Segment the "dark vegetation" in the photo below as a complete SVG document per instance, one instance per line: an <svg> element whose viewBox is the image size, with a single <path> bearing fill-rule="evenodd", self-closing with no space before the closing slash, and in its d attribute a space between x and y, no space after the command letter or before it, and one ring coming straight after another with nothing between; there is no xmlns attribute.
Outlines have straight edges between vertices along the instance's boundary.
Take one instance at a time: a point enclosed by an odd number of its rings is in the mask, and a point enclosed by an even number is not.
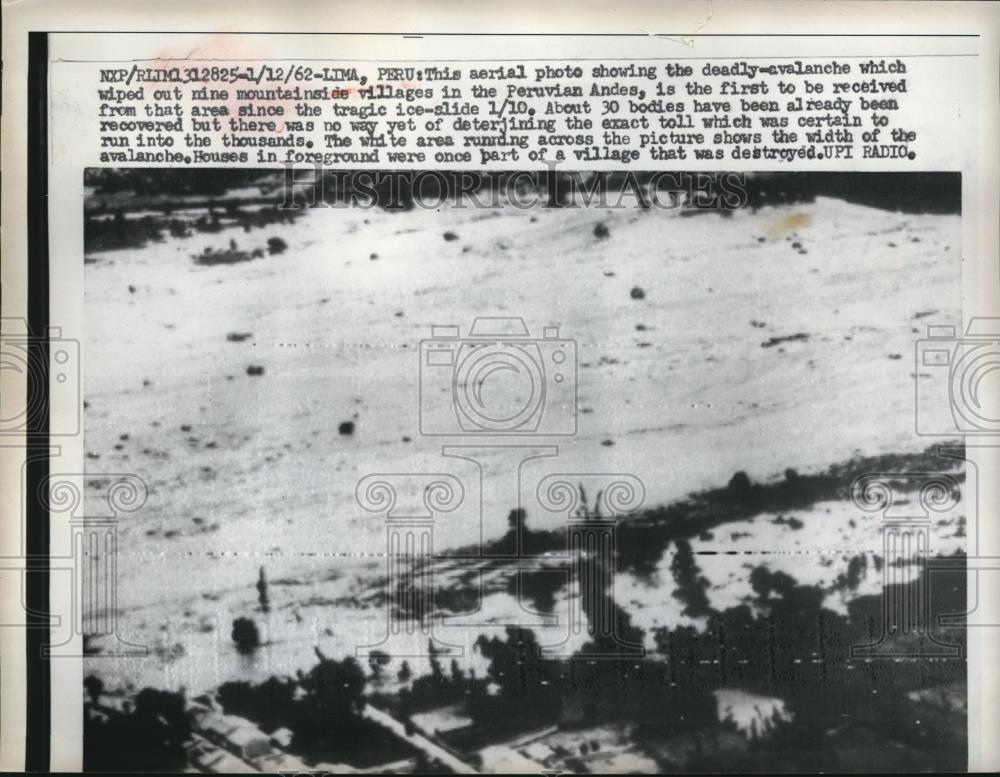
<svg viewBox="0 0 1000 777"><path fill-rule="evenodd" d="M285 201L285 170L237 169L192 170L180 169L89 169L85 170L85 185L95 190L86 203L85 247L92 250L141 245L166 231L175 236L190 234L190 230L217 231L229 219L247 229L295 217L297 208L319 203L371 202L388 211L415 208L414 181L425 198L453 200L464 193L484 203L503 202L502 192L538 190L541 203L557 207L571 204L580 192L605 190L604 203L649 204L649 187L658 188L657 203L669 202L669 196L679 195L689 204L681 213L727 212L736 207L752 208L810 202L820 195L867 206L909 213L961 213L961 175L937 172L860 173L854 172L756 173L730 178L680 172L668 174L638 171L590 173L562 170L549 171L530 185L518 171L480 171L474 176L462 171L434 171L433 176L405 175L366 176L362 191L352 187L352 171L326 172L320 189L296 185L291 209L275 207ZM111 228L91 217L119 214L134 210L162 210L163 217L138 219L125 230L121 223ZM192 207L208 208L208 215L196 226L171 217L172 211ZM257 212L240 212L249 204L266 206ZM600 224L593 233L599 239L609 236ZM599 192L592 202L603 202Z"/></svg>
<svg viewBox="0 0 1000 777"><path fill-rule="evenodd" d="M126 772L183 771L187 766L184 745L190 735L190 723L183 694L146 688L139 692L122 712L101 706L99 702L103 685L97 677L90 676L84 681L88 696L85 702L83 742L84 748L84 768L89 771L122 771Z"/></svg>
<svg viewBox="0 0 1000 777"><path fill-rule="evenodd" d="M225 712L247 718L268 734L280 727L287 727L294 733L290 751L309 760L323 762L348 762L360 766L392 760L411 757L415 751L375 724L360 716L365 703L366 676L356 660L350 657L340 661L329 658L317 649L318 663L307 673L299 672L296 678L274 677L258 685L242 682L228 682L219 687L217 697Z"/></svg>
<svg viewBox="0 0 1000 777"><path fill-rule="evenodd" d="M289 751L313 762L348 762L359 767L412 757L416 751L376 724L360 716L365 704L365 673L352 657L339 661L327 657L317 649L318 662L308 673L299 672L296 678L272 677L259 685L243 682L228 682L219 687L218 700L227 714L238 715L254 722L267 734L285 726L294 733Z"/></svg>
<svg viewBox="0 0 1000 777"><path fill-rule="evenodd" d="M250 654L260 646L260 637L258 629L255 623L251 620L247 618L238 618L233 623L231 633L231 637L236 646L238 651L243 654Z"/></svg>
<svg viewBox="0 0 1000 777"><path fill-rule="evenodd" d="M415 756L417 751L376 724L361 717L366 681L364 673L353 657L338 661L330 659L317 650L319 662L307 673L300 672L296 678L273 677L258 685L242 682L228 682L219 687L216 698L226 714L238 715L256 723L264 733L271 733L281 726L294 731L290 751L304 758L319 762L349 762L360 767ZM103 703L101 681L92 675L84 681L89 698L85 701L84 768L89 771L184 771L189 766L184 752L193 731L184 693L172 693L146 688L120 710Z"/></svg>
<svg viewBox="0 0 1000 777"><path fill-rule="evenodd" d="M851 771L865 769L865 753L886 770L963 769L965 756L964 659L865 662L851 658L850 646L872 643L880 637L881 596L856 599L845 618L822 608L823 592L761 567L753 573L754 605L770 613L762 619L747 605L708 614L708 628L701 634L690 628L659 629L655 634L656 652L646 657L589 660L542 658L533 631L508 628L506 639L479 639L479 649L491 662L488 678L502 688L498 696L468 690L466 698L471 715L483 729L514 719L523 730L555 723L571 726L613 721L637 723L636 739L665 771ZM713 689L738 688L784 700L794 719L777 727L774 736L756 741L729 735L727 727L718 725ZM961 612L965 604L963 573L946 573L935 582L932 612ZM964 634L935 632L937 639L964 646Z"/></svg>
<svg viewBox="0 0 1000 777"><path fill-rule="evenodd" d="M620 517L616 539L619 571L630 571L653 584L657 564L672 544L697 537L724 524L745 520L763 512L782 513L805 508L823 500L851 500L850 487L856 478L867 473L952 472L960 483L964 481L964 458L960 447L951 455L942 455L935 445L918 454L889 454L872 457L858 457L815 474L802 474L787 468L781 477L764 483L755 483L743 472L736 472L725 487L698 492L671 504ZM483 547L483 556L515 555L517 546L525 556L567 550L570 538L567 529L533 530L527 525L526 516L521 511L508 517L509 530L503 537ZM458 558L480 556L477 546L447 551L442 555ZM918 481L902 479L894 484L897 489L916 488ZM556 579L556 575L543 574L538 579ZM501 569L505 562L498 560L494 566Z"/></svg>
<svg viewBox="0 0 1000 777"><path fill-rule="evenodd" d="M264 249L242 250L237 247L236 240L231 240L229 248L217 252L210 247L205 247L201 253L193 254L192 258L199 264L209 266L221 264L234 264L264 257Z"/></svg>
<svg viewBox="0 0 1000 777"><path fill-rule="evenodd" d="M618 568L651 577L660 558L672 547L673 594L685 604L685 615L708 620L704 633L685 627L659 629L655 634L656 653L643 658L572 660L541 658L533 632L510 629L505 640L480 640L479 648L492 662L489 676L503 688L500 696L473 695L469 701L478 721L516 719L529 728L531 722L641 721L639 740L665 770L696 770L850 771L863 769L866 752L884 769L959 769L964 767L966 662L961 658L867 661L851 657L851 647L879 642L883 620L881 595L855 598L845 617L822 607L826 592L759 565L751 574L754 601L722 612L711 610L706 593L709 584L700 571L689 539L726 523L767 511L781 513L829 499L849 499L851 484L861 473L951 471L962 481L963 459L939 456L933 447L922 454L860 458L812 476L786 470L782 479L762 485L737 472L725 488L694 495L679 503L622 519L618 535ZM752 743L719 730L711 690L733 687L783 699L795 718L770 739ZM529 555L567 548L568 531L531 532L522 511L510 514L508 534L486 552L509 552L518 538ZM935 572L929 612L958 614L966 609L963 572ZM538 610L550 612L565 576L545 570L521 575L522 590ZM930 635L911 643L889 637L882 646L901 655L931 647L930 639L964 649L965 631L932 625ZM642 642L642 634L612 601L617 636L625 642ZM856 590L865 558L853 559L836 586ZM603 604L583 602L589 618ZM893 485L903 490L910 482L902 478ZM904 587L916 597L916 582ZM918 718L933 724L914 726ZM894 597L892 585L883 595Z"/></svg>
<svg viewBox="0 0 1000 777"><path fill-rule="evenodd" d="M128 193L140 197L173 196L220 196L233 189L251 186L262 180L270 181L273 177L256 168L229 168L212 170L177 168L87 168L85 172L84 185L94 188L98 196L110 197L117 194Z"/></svg>
<svg viewBox="0 0 1000 777"><path fill-rule="evenodd" d="M188 204L182 202L164 203L156 215L147 214L134 218L126 215L139 208L134 202L126 201L110 209L96 207L85 211L84 248L85 252L116 250L142 247L151 242L161 242L168 236L175 238L188 238L198 233L217 233L228 227L240 227L246 232L278 224L292 224L302 211L280 209L276 205L254 210L246 208L244 202L221 202L214 200L199 200ZM202 264L211 264L231 253L223 251L214 256L204 251L196 256ZM245 252L231 251L232 256L246 255L246 260L260 257L252 255L256 250L263 256L263 248ZM271 237L267 250L272 254L279 253L285 249L270 245Z"/></svg>
<svg viewBox="0 0 1000 777"><path fill-rule="evenodd" d="M448 737L450 747L471 749L549 724L572 727L624 722L634 727L632 738L665 771L784 771L959 770L966 768L965 630L940 627L933 619L926 634L907 637L883 633L883 597L913 601L921 581L889 587L881 596L856 596L841 615L822 606L828 592L758 564L750 573L752 599L720 612L711 608L692 538L763 511L780 514L830 499L850 499L850 485L859 474L951 471L961 481L964 461L929 450L921 454L858 458L811 476L790 470L770 483L755 483L743 472L736 473L725 487L693 495L680 502L621 519L615 565L652 579L662 554L672 550L672 586L687 615L705 620L704 630L672 625L646 635L612 599L612 591L583 593L583 608L591 627L589 644L573 658L545 656L533 631L510 627L503 636L480 637L476 647L490 663L486 676L479 678L438 654L430 674L414 678L405 661L395 674L403 689L387 693L389 656L375 653L369 657L370 683L355 659L331 660L318 651L319 664L294 678L273 677L260 685L232 681L218 688L218 698L226 712L247 717L268 733L283 725L294 732L290 751L307 759L364 765L369 758L411 757L408 746L358 714L367 700L405 721L412 713L461 703L474 725ZM126 715L87 715L87 768L140 769L147 764L182 764L186 726L181 697L145 688ZM713 691L734 688L782 700L793 719L777 724L771 736L751 740L719 721ZM600 518L600 496L590 507L584 494L574 527L552 532L531 531L524 510L510 511L507 534L485 549L489 555L538 554L572 547L575 531L588 532L588 518ZM934 573L928 608L932 614L961 613L966 609L965 573L959 568ZM541 570L519 576L523 589L539 611L551 610L565 576ZM437 607L457 612L474 608L477 590L470 600L456 592L474 585L457 584L438 592ZM859 555L849 565L836 586L856 590L865 564L882 565ZM903 659L873 661L851 655L852 646L877 644ZM920 654L935 643L961 647L958 656L906 660L908 652ZM622 644L643 644L649 635L656 648L646 654L620 650ZM87 679L92 708L100 694L99 680ZM461 567L462 550L436 562ZM257 580L262 607L266 606L266 578ZM614 628L598 627L608 611ZM894 485L903 490L913 479L901 478Z"/></svg>
<svg viewBox="0 0 1000 777"><path fill-rule="evenodd" d="M875 643L880 638L882 596L857 598L845 617L823 608L824 592L759 566L751 575L754 601L720 612L712 611L697 593L688 608L709 619L703 633L689 627L661 628L654 633L656 649L647 656L611 657L614 645L600 658L546 658L532 630L508 628L504 637L480 637L476 647L491 662L486 678L445 671L438 661L432 674L415 680L410 690L378 701L401 716L462 701L475 724L448 741L455 746L501 740L523 731L555 724L572 727L619 721L637 725L635 738L665 771L864 771L866 756L886 770L964 768L966 727L964 696L966 664L961 658L938 660L867 661L851 657L851 646ZM714 689L737 688L784 700L794 719L778 726L772 737L751 741L718 722ZM936 575L930 610L937 613L960 612L965 608L964 573L957 571ZM697 592L703 588L700 571L689 549L675 555L675 571ZM619 632L626 640L642 641L642 632L629 624L626 613L619 611ZM964 633L931 628L935 639L964 648ZM486 692L492 682L500 693Z"/></svg>

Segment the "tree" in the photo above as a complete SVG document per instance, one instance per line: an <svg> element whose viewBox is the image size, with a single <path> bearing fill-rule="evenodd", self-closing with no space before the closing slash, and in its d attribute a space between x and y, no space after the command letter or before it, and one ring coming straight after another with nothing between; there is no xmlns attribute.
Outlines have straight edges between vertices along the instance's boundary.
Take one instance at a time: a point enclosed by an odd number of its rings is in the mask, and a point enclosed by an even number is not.
<svg viewBox="0 0 1000 777"><path fill-rule="evenodd" d="M226 713L242 716L259 724L263 731L272 731L282 726L293 727L297 719L295 694L297 686L290 678L272 676L260 685L252 685L244 681L231 681L220 686L217 693L218 700Z"/></svg>
<svg viewBox="0 0 1000 777"><path fill-rule="evenodd" d="M450 670L452 682L459 685L465 682L465 676L457 660L453 658L450 665Z"/></svg>
<svg viewBox="0 0 1000 777"><path fill-rule="evenodd" d="M510 714L517 714L534 720L549 718L557 714L560 704L561 685L559 675L561 669L559 662L541 657L540 646L533 631L514 627L507 627L505 642L496 637L487 640L485 636L479 636L476 644L481 654L490 661L487 678L501 688L501 699Z"/></svg>
<svg viewBox="0 0 1000 777"><path fill-rule="evenodd" d="M239 618L233 621L231 636L235 644L236 642L237 650L242 654L250 654L260 646L260 636L256 625L252 620L245 618Z"/></svg>
<svg viewBox="0 0 1000 777"><path fill-rule="evenodd" d="M106 715L96 716L86 715L84 719L84 770L126 772L133 773L152 771L183 771L188 764L184 747L191 734L184 693L164 691L146 687L135 696L133 709L129 712L107 711Z"/></svg>
<svg viewBox="0 0 1000 777"><path fill-rule="evenodd" d="M132 720L138 730L151 744L154 742L168 750L179 751L190 735L190 722L186 712L186 703L183 692L170 692L146 687L135 697L135 707Z"/></svg>
<svg viewBox="0 0 1000 777"><path fill-rule="evenodd" d="M409 665L407 661L404 660L400 669L397 675L398 680L404 683L409 681L412 677L412 672Z"/></svg>
<svg viewBox="0 0 1000 777"><path fill-rule="evenodd" d="M728 488L731 494L738 499L742 499L748 496L752 487L752 483L749 477L745 471L738 471L733 475L728 484Z"/></svg>
<svg viewBox="0 0 1000 777"><path fill-rule="evenodd" d="M319 662L302 680L302 686L307 695L307 699L317 717L325 721L336 720L342 721L357 715L364 707L365 676L361 667L353 657L347 657L342 662L328 658L316 647Z"/></svg>
<svg viewBox="0 0 1000 777"><path fill-rule="evenodd" d="M268 594L268 585L264 567L260 566L259 577L256 585L258 592L259 603L262 611L267 614L270 610L270 604Z"/></svg>
<svg viewBox="0 0 1000 777"><path fill-rule="evenodd" d="M100 678L95 675L88 675L84 680L84 686L91 701L97 703L104 690L104 683Z"/></svg>
<svg viewBox="0 0 1000 777"><path fill-rule="evenodd" d="M516 532L525 523L526 517L526 511L522 508L517 508L510 511L507 519L509 530Z"/></svg>
<svg viewBox="0 0 1000 777"><path fill-rule="evenodd" d="M709 582L702 574L695 561L693 551L689 541L685 539L677 539L675 543L677 550L671 564L671 571L677 584L673 596L685 604L683 614L694 618L706 616L713 612L706 592L710 586Z"/></svg>
<svg viewBox="0 0 1000 777"><path fill-rule="evenodd" d="M374 650L370 653L368 663L373 674L376 678L380 678L385 667L389 665L391 657L382 651Z"/></svg>

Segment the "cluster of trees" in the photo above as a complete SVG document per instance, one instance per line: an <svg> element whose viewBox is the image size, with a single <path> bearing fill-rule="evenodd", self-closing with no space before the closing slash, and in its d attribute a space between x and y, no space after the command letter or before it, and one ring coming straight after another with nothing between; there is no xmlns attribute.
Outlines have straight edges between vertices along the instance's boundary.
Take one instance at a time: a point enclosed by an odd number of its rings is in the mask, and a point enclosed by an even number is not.
<svg viewBox="0 0 1000 777"><path fill-rule="evenodd" d="M520 725L561 723L588 724L611 720L627 720L638 726L636 740L647 744L672 740L679 750L703 739L704 747L684 763L661 760L665 768L736 771L752 765L789 770L852 770L879 751L883 768L960 768L964 751L964 709L944 710L939 702L915 702L913 692L965 686L965 661L853 661L850 648L876 641L881 634L882 596L858 597L843 616L823 607L826 592L761 565L750 574L754 601L719 612L706 608L702 575L688 549L678 551L675 572L693 592L685 594L708 623L702 631L690 627L662 628L655 632L656 651L647 657L544 659L533 631L509 628L504 639L480 637L478 648L490 661L487 680L499 687L499 694L474 693L467 696L473 719L496 728L508 720ZM772 736L753 741L723 736L713 690L735 688L783 700L793 719L776 727ZM934 612L962 611L965 603L961 573L940 573L931 605ZM964 644L964 634L936 632L936 639ZM916 591L909 591L902 599L914 600Z"/></svg>
<svg viewBox="0 0 1000 777"><path fill-rule="evenodd" d="M753 209L789 203L809 202L820 196L834 197L888 210L921 213L960 213L961 176L936 173L904 173L891 177L876 174L828 172L804 175L792 173L758 173L741 177L739 185L746 195L745 206ZM251 185L267 174L258 169L215 169L210 176L200 170L180 169L95 169L86 170L85 183L104 194L130 190L140 195L157 194L220 194L229 189ZM414 195L410 188L414 176L377 177L365 183L377 189L382 207L409 208L414 207ZM564 206L572 201L571 192L581 186L580 173L569 171L555 171L539 179L542 187L550 187L548 202ZM354 193L349 176L328 174L322 192L330 200L345 201ZM653 173L602 173L602 184L611 192L621 191L626 174L640 189L650 184ZM474 185L478 191L509 191L511 173L482 171ZM467 191L470 184L468 175L438 176L444 195L457 196L460 190ZM719 180L701 175L697 181L697 193L702 200L727 193L719 190ZM280 169L271 173L275 185L281 185L285 173ZM678 174L677 181L685 183L685 174ZM525 188L522 180L517 188Z"/></svg>
<svg viewBox="0 0 1000 777"><path fill-rule="evenodd" d="M884 769L930 765L941 769L960 766L964 725L963 710L915 705L912 691L964 685L964 662L852 662L849 648L879 638L881 597L856 598L844 616L823 608L826 592L760 566L751 573L753 601L721 612L709 611L706 629L662 628L655 633L656 650L653 656L556 659L544 657L533 630L508 628L504 637L480 637L475 646L490 663L486 676L476 677L434 655L430 673L416 678L404 660L396 678L407 685L396 696L383 699L404 719L415 712L462 701L478 727L495 732L556 723L583 725L612 720L629 721L637 726L636 740L653 748L665 742L655 757L666 767L730 770L756 764L792 770L841 770L856 767L857 740L869 755L877 740L887 743ZM225 711L254 720L265 732L286 726L294 732L292 751L317 761L363 759L366 753L413 755L408 747L362 717L367 681L363 667L352 657L334 661L317 650L318 664L294 678L271 678L258 686L243 682L224 683L217 695ZM131 713L106 719L87 716L87 768L111 770L183 766L188 725L182 696L146 688L135 699ZM794 718L758 742L722 735L713 690L734 687L784 700ZM675 576L695 592L685 594L696 609L705 606L703 579L689 547L675 554ZM957 611L964 608L964 581L960 572L940 574L935 589L934 611ZM392 658L377 652L368 657L373 677L384 678ZM683 742L704 745L682 763L669 760ZM642 639L621 610L619 632ZM94 700L102 691L97 680L87 680ZM926 723L914 728L915 715Z"/></svg>
<svg viewBox="0 0 1000 777"><path fill-rule="evenodd" d="M330 754L342 754L352 752L362 745L371 725L361 715L365 702L366 676L360 664L352 657L339 660L328 658L317 648L318 663L307 673L299 672L296 678L273 677L257 685L241 681L224 683L218 690L217 698L226 713L238 715L253 721L266 733L281 727L288 727L294 733L293 750L302 754L318 756L320 760L330 760Z"/></svg>
<svg viewBox="0 0 1000 777"><path fill-rule="evenodd" d="M265 174L259 169L222 168L213 170L207 176L204 170L180 168L163 169L123 168L88 168L85 172L85 185L92 187L100 194L111 194L119 192L133 192L140 196L165 194L174 195L220 195L231 189L249 186L260 180ZM280 174L276 174L276 181L280 181Z"/></svg>
<svg viewBox="0 0 1000 777"><path fill-rule="evenodd" d="M366 703L367 680L362 666L351 656L338 660L327 657L317 648L318 663L308 672L298 672L296 677L272 677L263 683L229 682L219 687L217 697L225 712L247 718L269 733L280 727L286 727L293 732L291 751L309 760L320 762L346 762L361 764L413 757L417 751L361 715ZM376 659L375 663L384 668L385 662Z"/></svg>
<svg viewBox="0 0 1000 777"><path fill-rule="evenodd" d="M124 710L111 709L100 704L104 689L102 680L90 674L85 680L84 749L84 769L88 771L180 771L185 769L187 762L184 746L190 735L190 721L186 711L186 702L183 694L148 688L141 690Z"/></svg>
<svg viewBox="0 0 1000 777"><path fill-rule="evenodd" d="M707 628L661 628L655 632L656 654L649 656L619 656L620 641L642 645L645 637L607 591L582 589L582 604L593 630L586 654L605 653L602 658L545 659L533 630L507 628L505 637L479 638L477 648L490 664L485 678L465 673L454 660L446 671L442 655L432 655L430 674L416 678L405 660L396 674L404 689L382 700L404 718L417 711L463 701L477 725L494 730L560 722L578 724L623 719L639 726L638 741L654 743L674 735L711 743L683 768L731 770L756 764L793 770L852 770L851 743L857 736L889 743L887 770L916 766L942 769L960 767L965 714L959 709L916 709L913 691L965 685L965 665L963 661L859 662L851 659L851 646L875 642L881 634L882 596L856 597L842 616L824 607L827 589L801 585L789 576L760 565L751 572L752 600L720 612L710 608L708 589L687 536L752 511L786 509L841 490L849 480L842 471L806 477L789 470L781 482L760 486L739 472L726 488L694 497L663 512L681 520L668 527L655 515L629 533L627 521L621 534L636 542L647 528L676 549L671 564L675 596L684 603L686 615L706 619ZM253 720L266 732L284 726L294 732L293 751L316 760L344 760L382 740L381 753L407 747L362 717L367 683L363 669L352 657L334 661L317 650L319 664L294 678L272 678L258 686L236 681L221 686L218 696L225 710ZM88 717L88 765L108 767L101 754L110 751L137 770L147 764L182 763L180 744L187 736L182 697L146 688L136 699L130 714L106 719ZM729 750L718 745L717 707L712 691L735 688L783 699L793 718L768 738ZM966 610L964 574L959 571L935 574L930 611L960 613ZM527 531L523 511L513 511L505 542L547 546L558 534ZM528 593L538 603L549 602L561 576L538 573L527 580ZM261 640L252 619L234 621L233 638L240 650L253 651ZM368 659L375 680L386 674L392 657L376 651ZM834 587L856 588L863 559L851 564ZM964 644L964 635L931 625L937 640ZM262 612L271 607L263 570L256 586ZM616 559L597 561L599 565L635 559L627 550ZM679 765L658 753L664 767ZM916 591L906 591L903 600L915 600ZM914 729L917 716L929 723Z"/></svg>

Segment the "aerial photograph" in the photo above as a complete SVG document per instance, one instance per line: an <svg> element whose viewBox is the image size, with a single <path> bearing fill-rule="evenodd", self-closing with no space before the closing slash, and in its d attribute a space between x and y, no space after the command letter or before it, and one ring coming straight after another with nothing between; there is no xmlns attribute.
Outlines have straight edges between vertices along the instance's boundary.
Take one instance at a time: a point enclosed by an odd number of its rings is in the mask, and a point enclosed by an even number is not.
<svg viewBox="0 0 1000 777"><path fill-rule="evenodd" d="M968 419L947 404L955 370L929 356L961 353L961 176L950 173L694 173L310 171L290 169L90 168L84 175L84 448L88 515L103 514L121 477L141 485L141 506L120 513L88 574L114 592L93 598L84 617L84 754L87 771L529 774L965 770L967 761L966 555L976 516L962 434Z"/></svg>

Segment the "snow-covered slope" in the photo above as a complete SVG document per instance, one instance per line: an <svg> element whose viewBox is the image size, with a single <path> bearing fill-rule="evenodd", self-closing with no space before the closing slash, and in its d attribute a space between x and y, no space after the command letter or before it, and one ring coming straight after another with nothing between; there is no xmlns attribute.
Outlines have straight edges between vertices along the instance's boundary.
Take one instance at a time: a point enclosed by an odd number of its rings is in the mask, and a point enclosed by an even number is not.
<svg viewBox="0 0 1000 777"><path fill-rule="evenodd" d="M913 345L928 321L960 321L959 216L902 215L822 198L811 204L688 217L657 210L407 211L316 209L291 224L166 239L143 248L93 254L86 269L86 446L89 472L136 472L151 486L148 504L120 530L119 593L123 634L155 646L166 660L146 662L137 675L158 686L211 687L236 674L269 674L311 665L313 643L350 650L360 633L384 627L381 608L360 610L347 601L370 585L355 579L357 569L377 576L383 568L385 525L354 502L357 482L371 472L454 472L475 499L475 470L441 456L440 442L418 433L418 345L436 323L468 327L476 316L522 316L535 336L551 323L577 342L579 398L578 435L560 442L559 457L542 461L537 471L633 473L645 484L647 505L666 503L697 490L724 484L737 469L763 481L791 466L805 474L860 454L923 450L928 442L913 433ZM254 670L230 648L229 621L253 608L258 567L267 568L277 606L269 617L270 638L283 647L258 654ZM767 544L826 550L846 515L839 505L797 531L768 528ZM212 247L262 248L270 236L283 238L289 250L238 264L198 265L190 257ZM437 549L470 544L480 535L477 520L441 519L434 535ZM499 505L488 517L487 534L500 535L511 505ZM671 621L669 589L653 613L651 621ZM619 604L642 599L624 578ZM878 547L876 528L863 528L863 547ZM737 597L735 589L709 592L714 603ZM544 529L545 516L528 514L532 526ZM338 431L345 420L355 423L351 436ZM178 618L164 625L164 603ZM489 465L486 478L510 476Z"/></svg>

